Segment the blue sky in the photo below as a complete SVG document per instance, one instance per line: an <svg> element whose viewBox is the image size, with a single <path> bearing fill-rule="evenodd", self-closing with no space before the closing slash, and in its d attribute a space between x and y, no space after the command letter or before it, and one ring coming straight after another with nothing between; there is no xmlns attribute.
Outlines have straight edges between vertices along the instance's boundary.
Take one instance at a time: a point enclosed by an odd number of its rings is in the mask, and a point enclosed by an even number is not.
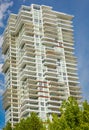
<svg viewBox="0 0 89 130"><path fill-rule="evenodd" d="M62 12L71 14L75 16L73 21L74 29L75 48L75 55L77 56L78 60L78 73L79 77L80 85L82 89L83 97L84 101L86 99L89 101L89 66L89 46L88 48L89 42L89 0L0 0L0 73L1 71L1 67L3 62L3 56L1 56L1 47L3 39L3 31L5 28L7 21L8 17L10 14L11 13L18 13L18 11L22 4L30 6L30 4L34 3L37 4L42 4L52 6L54 10ZM0 126L1 125L3 126L4 117L3 115L2 102L2 98L0 95ZM3 74L1 73L0 76L0 80L3 84ZM3 87L1 85L0 87L0 94L1 95L3 91Z"/></svg>

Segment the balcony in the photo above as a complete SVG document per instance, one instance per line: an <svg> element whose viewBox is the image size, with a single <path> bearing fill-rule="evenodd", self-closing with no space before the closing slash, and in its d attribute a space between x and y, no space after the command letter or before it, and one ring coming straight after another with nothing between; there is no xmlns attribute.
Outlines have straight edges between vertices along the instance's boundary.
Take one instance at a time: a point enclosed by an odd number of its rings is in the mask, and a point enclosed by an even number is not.
<svg viewBox="0 0 89 130"><path fill-rule="evenodd" d="M67 73L76 74L77 70L75 67L75 69L71 68L68 68L67 66Z"/></svg>
<svg viewBox="0 0 89 130"><path fill-rule="evenodd" d="M56 106L57 105L59 105L60 106L62 102L63 101L53 100L49 99L48 102L48 104L52 104Z"/></svg>
<svg viewBox="0 0 89 130"><path fill-rule="evenodd" d="M20 73L19 75L21 80L23 80L27 78L31 78L36 79L37 75L36 77L36 72L34 72L34 74L32 70L32 75L30 72L31 71L29 71L25 69L21 72Z"/></svg>
<svg viewBox="0 0 89 130"><path fill-rule="evenodd" d="M58 36L53 34L54 33L50 33L44 32L44 36L47 37L49 37L51 39L52 38L53 39L57 39Z"/></svg>
<svg viewBox="0 0 89 130"><path fill-rule="evenodd" d="M49 105L51 104L47 105L48 110L49 109L53 109L55 108L59 109L61 107L57 105Z"/></svg>
<svg viewBox="0 0 89 130"><path fill-rule="evenodd" d="M3 65L2 68L3 72L5 73L10 66L10 60L8 58Z"/></svg>
<svg viewBox="0 0 89 130"><path fill-rule="evenodd" d="M57 77L57 75L58 75L56 70L54 69L46 69L48 70L44 72L44 75L47 75ZM54 71L51 71L52 70Z"/></svg>
<svg viewBox="0 0 89 130"><path fill-rule="evenodd" d="M30 43L28 44L32 43L30 44L34 43L34 38L29 35L30 36L26 35L22 35L22 36L18 38L18 41L21 47L21 44L28 42Z"/></svg>
<svg viewBox="0 0 89 130"><path fill-rule="evenodd" d="M57 36L57 32L54 32L54 30L51 30L48 26L48 29L44 29L44 35L48 37L52 37L51 36L55 38ZM52 35L49 35L50 34Z"/></svg>
<svg viewBox="0 0 89 130"><path fill-rule="evenodd" d="M82 96L78 94L71 94L69 95L73 97L77 100L81 100L82 98Z"/></svg>
<svg viewBox="0 0 89 130"><path fill-rule="evenodd" d="M21 107L21 112L23 112L28 109L33 108L33 110L36 109L38 109L38 104L33 104L29 103L31 104L25 104L25 105Z"/></svg>
<svg viewBox="0 0 89 130"><path fill-rule="evenodd" d="M48 61L50 62L45 62L43 63L44 65L49 67L56 68L56 66L57 66L55 62L52 62Z"/></svg>
<svg viewBox="0 0 89 130"><path fill-rule="evenodd" d="M21 105L22 106L26 105L24 104L36 103L38 104L38 100L34 99L36 100L32 99L24 99Z"/></svg>
<svg viewBox="0 0 89 130"><path fill-rule="evenodd" d="M35 59L27 56L23 56L19 62L20 68L22 66L23 68L24 65L28 65L30 67L36 67L36 64Z"/></svg>
<svg viewBox="0 0 89 130"><path fill-rule="evenodd" d="M73 79L68 79L69 81L67 82L72 83L73 83L77 85L81 82L78 81Z"/></svg>
<svg viewBox="0 0 89 130"><path fill-rule="evenodd" d="M71 94L76 95L81 95L83 93L79 90L71 90L70 88L70 94L73 95Z"/></svg>
<svg viewBox="0 0 89 130"><path fill-rule="evenodd" d="M73 26L72 25L67 23L68 24L64 24L64 23L59 21L58 25L60 28L60 26L64 29L72 30Z"/></svg>
<svg viewBox="0 0 89 130"><path fill-rule="evenodd" d="M56 59L51 58L47 57L45 58L44 58L42 62L43 62L43 64L49 63L54 64L56 64Z"/></svg>
<svg viewBox="0 0 89 130"><path fill-rule="evenodd" d="M53 33L54 31L54 34L57 34L57 28L53 27L55 26L50 26L46 25L44 27L44 31L51 31Z"/></svg>
<svg viewBox="0 0 89 130"><path fill-rule="evenodd" d="M20 116L21 118L25 116L26 115L27 115L30 116L28 115L32 112L38 113L39 112L38 108L33 109L35 108L26 108L25 110L21 112ZM27 117L28 116L26 116L26 117Z"/></svg>
<svg viewBox="0 0 89 130"><path fill-rule="evenodd" d="M10 35L9 37L8 32L5 32L3 40L2 49L2 53L5 54L10 45Z"/></svg>
<svg viewBox="0 0 89 130"><path fill-rule="evenodd" d="M25 68L22 67L21 70L22 72L22 69L27 69L29 71L35 72L36 74L36 68L33 66L29 67L31 66L27 65L26 64Z"/></svg>
<svg viewBox="0 0 89 130"><path fill-rule="evenodd" d="M23 23L27 23L31 26L33 26L32 17L32 15L29 11L29 13L22 10L19 12L19 13L15 26L15 30L16 28L15 32L18 32L23 24Z"/></svg>
<svg viewBox="0 0 89 130"><path fill-rule="evenodd" d="M36 86L38 81L33 78L27 79L27 82L26 83L33 85L35 87Z"/></svg>
<svg viewBox="0 0 89 130"><path fill-rule="evenodd" d="M80 91L80 87L78 86L73 86L71 85L69 86L70 90L73 90Z"/></svg>
<svg viewBox="0 0 89 130"><path fill-rule="evenodd" d="M66 100L66 96L62 96L50 95L50 100L58 100L59 101Z"/></svg>
<svg viewBox="0 0 89 130"><path fill-rule="evenodd" d="M25 44L24 51L25 52L30 53L28 52L35 53L35 48L33 44L33 46L29 44L30 45Z"/></svg>
<svg viewBox="0 0 89 130"><path fill-rule="evenodd" d="M75 67L76 68L77 67L77 63L73 62L71 62L67 61L66 64L68 67Z"/></svg>
<svg viewBox="0 0 89 130"><path fill-rule="evenodd" d="M4 58L4 62L9 59L10 59L10 52L9 51L5 54Z"/></svg>
<svg viewBox="0 0 89 130"><path fill-rule="evenodd" d="M56 15L54 14L52 14L54 13L49 10L45 9L43 10L41 11L43 11L42 14L44 18L47 18L56 19Z"/></svg>
<svg viewBox="0 0 89 130"><path fill-rule="evenodd" d="M53 114L53 113L57 114L61 114L58 108L56 111L55 107L54 109L48 109L47 113L49 113Z"/></svg>
<svg viewBox="0 0 89 130"><path fill-rule="evenodd" d="M10 99L11 95L11 91L13 95L14 94L18 91L17 90L10 87L8 88L7 88L3 94L3 101L5 98L5 100L9 97Z"/></svg>
<svg viewBox="0 0 89 130"><path fill-rule="evenodd" d="M56 92L54 91L58 92L57 91L61 93L61 94L65 94L63 93L67 94L67 88L64 84L64 86L59 86L61 85L57 86L51 86L49 87L49 91L53 91Z"/></svg>
<svg viewBox="0 0 89 130"><path fill-rule="evenodd" d="M60 57L57 55L53 52L54 53L48 53L50 54L46 53L46 58L52 59L55 60Z"/></svg>
<svg viewBox="0 0 89 130"><path fill-rule="evenodd" d="M50 97L51 96L56 96L60 97L60 96L64 97L68 94L64 92L66 91L57 91L49 90Z"/></svg>
<svg viewBox="0 0 89 130"><path fill-rule="evenodd" d="M73 32L73 29L71 28L72 29L68 28L64 27L66 26L62 26L62 31L65 32Z"/></svg>
<svg viewBox="0 0 89 130"><path fill-rule="evenodd" d="M64 44L65 50L70 51L68 50L72 50L73 53L74 49L73 44L65 42L63 42Z"/></svg>
<svg viewBox="0 0 89 130"><path fill-rule="evenodd" d="M52 39L53 41L46 40L46 38L44 40L41 41L42 45L45 45L50 47L55 47L56 46L56 41L54 41L54 39ZM50 38L51 39L51 38ZM54 42L53 42L54 41Z"/></svg>
<svg viewBox="0 0 89 130"><path fill-rule="evenodd" d="M50 76L52 75L48 76L50 75L46 75L43 77L47 80L52 81L58 81L58 77Z"/></svg>
<svg viewBox="0 0 89 130"><path fill-rule="evenodd" d="M77 58L75 56L66 54L65 57L67 59L71 60L75 60L75 62Z"/></svg>
<svg viewBox="0 0 89 130"><path fill-rule="evenodd" d="M66 84L63 82L59 82L51 81L50 80L49 85L58 86L62 86Z"/></svg>
<svg viewBox="0 0 89 130"><path fill-rule="evenodd" d="M55 19L52 19L47 17L43 17L43 25L46 26L44 25L48 26L52 25L53 27L57 27L57 23Z"/></svg>
<svg viewBox="0 0 89 130"><path fill-rule="evenodd" d="M73 33L71 32L66 31L62 31L63 36L68 36L69 38L69 36L73 38ZM66 26L68 26L67 24ZM69 24L69 26L70 26L70 25Z"/></svg>
<svg viewBox="0 0 89 130"><path fill-rule="evenodd" d="M77 64L77 61L75 60L71 60L73 59L66 58L66 63L69 64Z"/></svg>
<svg viewBox="0 0 89 130"><path fill-rule="evenodd" d="M27 94L28 92L28 97L31 93L33 95L37 95L38 93L38 92L37 88L33 87L35 88L30 88L30 86L29 84L28 88L29 86L28 91L24 91L24 94ZM27 87L27 86L26 85L26 87Z"/></svg>
<svg viewBox="0 0 89 130"><path fill-rule="evenodd" d="M11 98L6 98L8 99L3 100L3 106L5 110L11 106Z"/></svg>
<svg viewBox="0 0 89 130"><path fill-rule="evenodd" d="M69 80L78 81L79 78L76 76L69 76L68 74L68 78Z"/></svg>
<svg viewBox="0 0 89 130"><path fill-rule="evenodd" d="M20 61L21 63L23 59L24 61L26 58L28 62L28 59L30 61L34 61L35 63L35 55L37 54L32 52L34 51L23 51L19 54L21 58Z"/></svg>
<svg viewBox="0 0 89 130"><path fill-rule="evenodd" d="M29 86L30 90L33 88L33 91L38 91L37 88L38 90L38 86L34 84L26 84Z"/></svg>

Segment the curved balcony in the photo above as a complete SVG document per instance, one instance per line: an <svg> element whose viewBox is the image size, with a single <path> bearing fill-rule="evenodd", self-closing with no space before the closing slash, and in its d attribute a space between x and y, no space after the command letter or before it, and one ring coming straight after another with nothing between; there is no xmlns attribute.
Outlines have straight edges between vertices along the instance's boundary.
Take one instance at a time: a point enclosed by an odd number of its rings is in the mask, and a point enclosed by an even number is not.
<svg viewBox="0 0 89 130"><path fill-rule="evenodd" d="M2 67L3 72L5 73L10 66L10 59L6 59L6 60Z"/></svg>

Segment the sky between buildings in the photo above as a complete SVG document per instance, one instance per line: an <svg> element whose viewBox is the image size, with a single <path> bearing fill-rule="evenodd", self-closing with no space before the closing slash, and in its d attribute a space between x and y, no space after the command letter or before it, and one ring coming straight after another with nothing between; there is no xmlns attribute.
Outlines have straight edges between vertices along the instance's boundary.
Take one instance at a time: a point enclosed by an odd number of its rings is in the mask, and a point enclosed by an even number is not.
<svg viewBox="0 0 89 130"><path fill-rule="evenodd" d="M30 6L30 4L36 4L52 6L54 11L55 10L61 12L67 13L73 15L74 15L73 26L74 24L74 35L75 53L76 57L77 55L78 61L78 67L77 65L79 78L81 88L82 88L83 97L84 101L86 98L89 102L89 0L0 0L0 82L4 83L4 76L1 72L1 67L3 63L3 56L1 56L1 47L3 39L3 32L6 26L8 17L9 17L10 13L18 13L19 9L20 9L21 5L25 5ZM1 95L3 91L3 87L4 86L0 85L0 125L3 126L4 118L4 112L2 108L2 99Z"/></svg>

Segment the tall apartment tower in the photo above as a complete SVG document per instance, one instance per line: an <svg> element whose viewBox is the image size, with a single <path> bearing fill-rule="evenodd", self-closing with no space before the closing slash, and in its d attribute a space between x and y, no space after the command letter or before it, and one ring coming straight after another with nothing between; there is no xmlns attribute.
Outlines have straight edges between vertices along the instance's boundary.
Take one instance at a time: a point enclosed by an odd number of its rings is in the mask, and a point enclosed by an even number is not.
<svg viewBox="0 0 89 130"><path fill-rule="evenodd" d="M74 42L73 33L72 18L74 16L52 10L52 7L41 5L43 6L33 4L30 6L22 6L18 14L11 14L9 18L7 26L4 32L4 39L2 47L2 51L5 57L5 61L2 68L5 75L5 84L6 89L3 95L5 114L6 122L9 121L11 122L12 126L16 123L22 118L29 116L31 112L35 112L45 121L47 117L51 117L52 112L60 115L59 108L63 100L66 100L70 96L75 97L79 102L81 99L81 91L79 85L76 66L77 64L76 58L74 55Z"/></svg>

